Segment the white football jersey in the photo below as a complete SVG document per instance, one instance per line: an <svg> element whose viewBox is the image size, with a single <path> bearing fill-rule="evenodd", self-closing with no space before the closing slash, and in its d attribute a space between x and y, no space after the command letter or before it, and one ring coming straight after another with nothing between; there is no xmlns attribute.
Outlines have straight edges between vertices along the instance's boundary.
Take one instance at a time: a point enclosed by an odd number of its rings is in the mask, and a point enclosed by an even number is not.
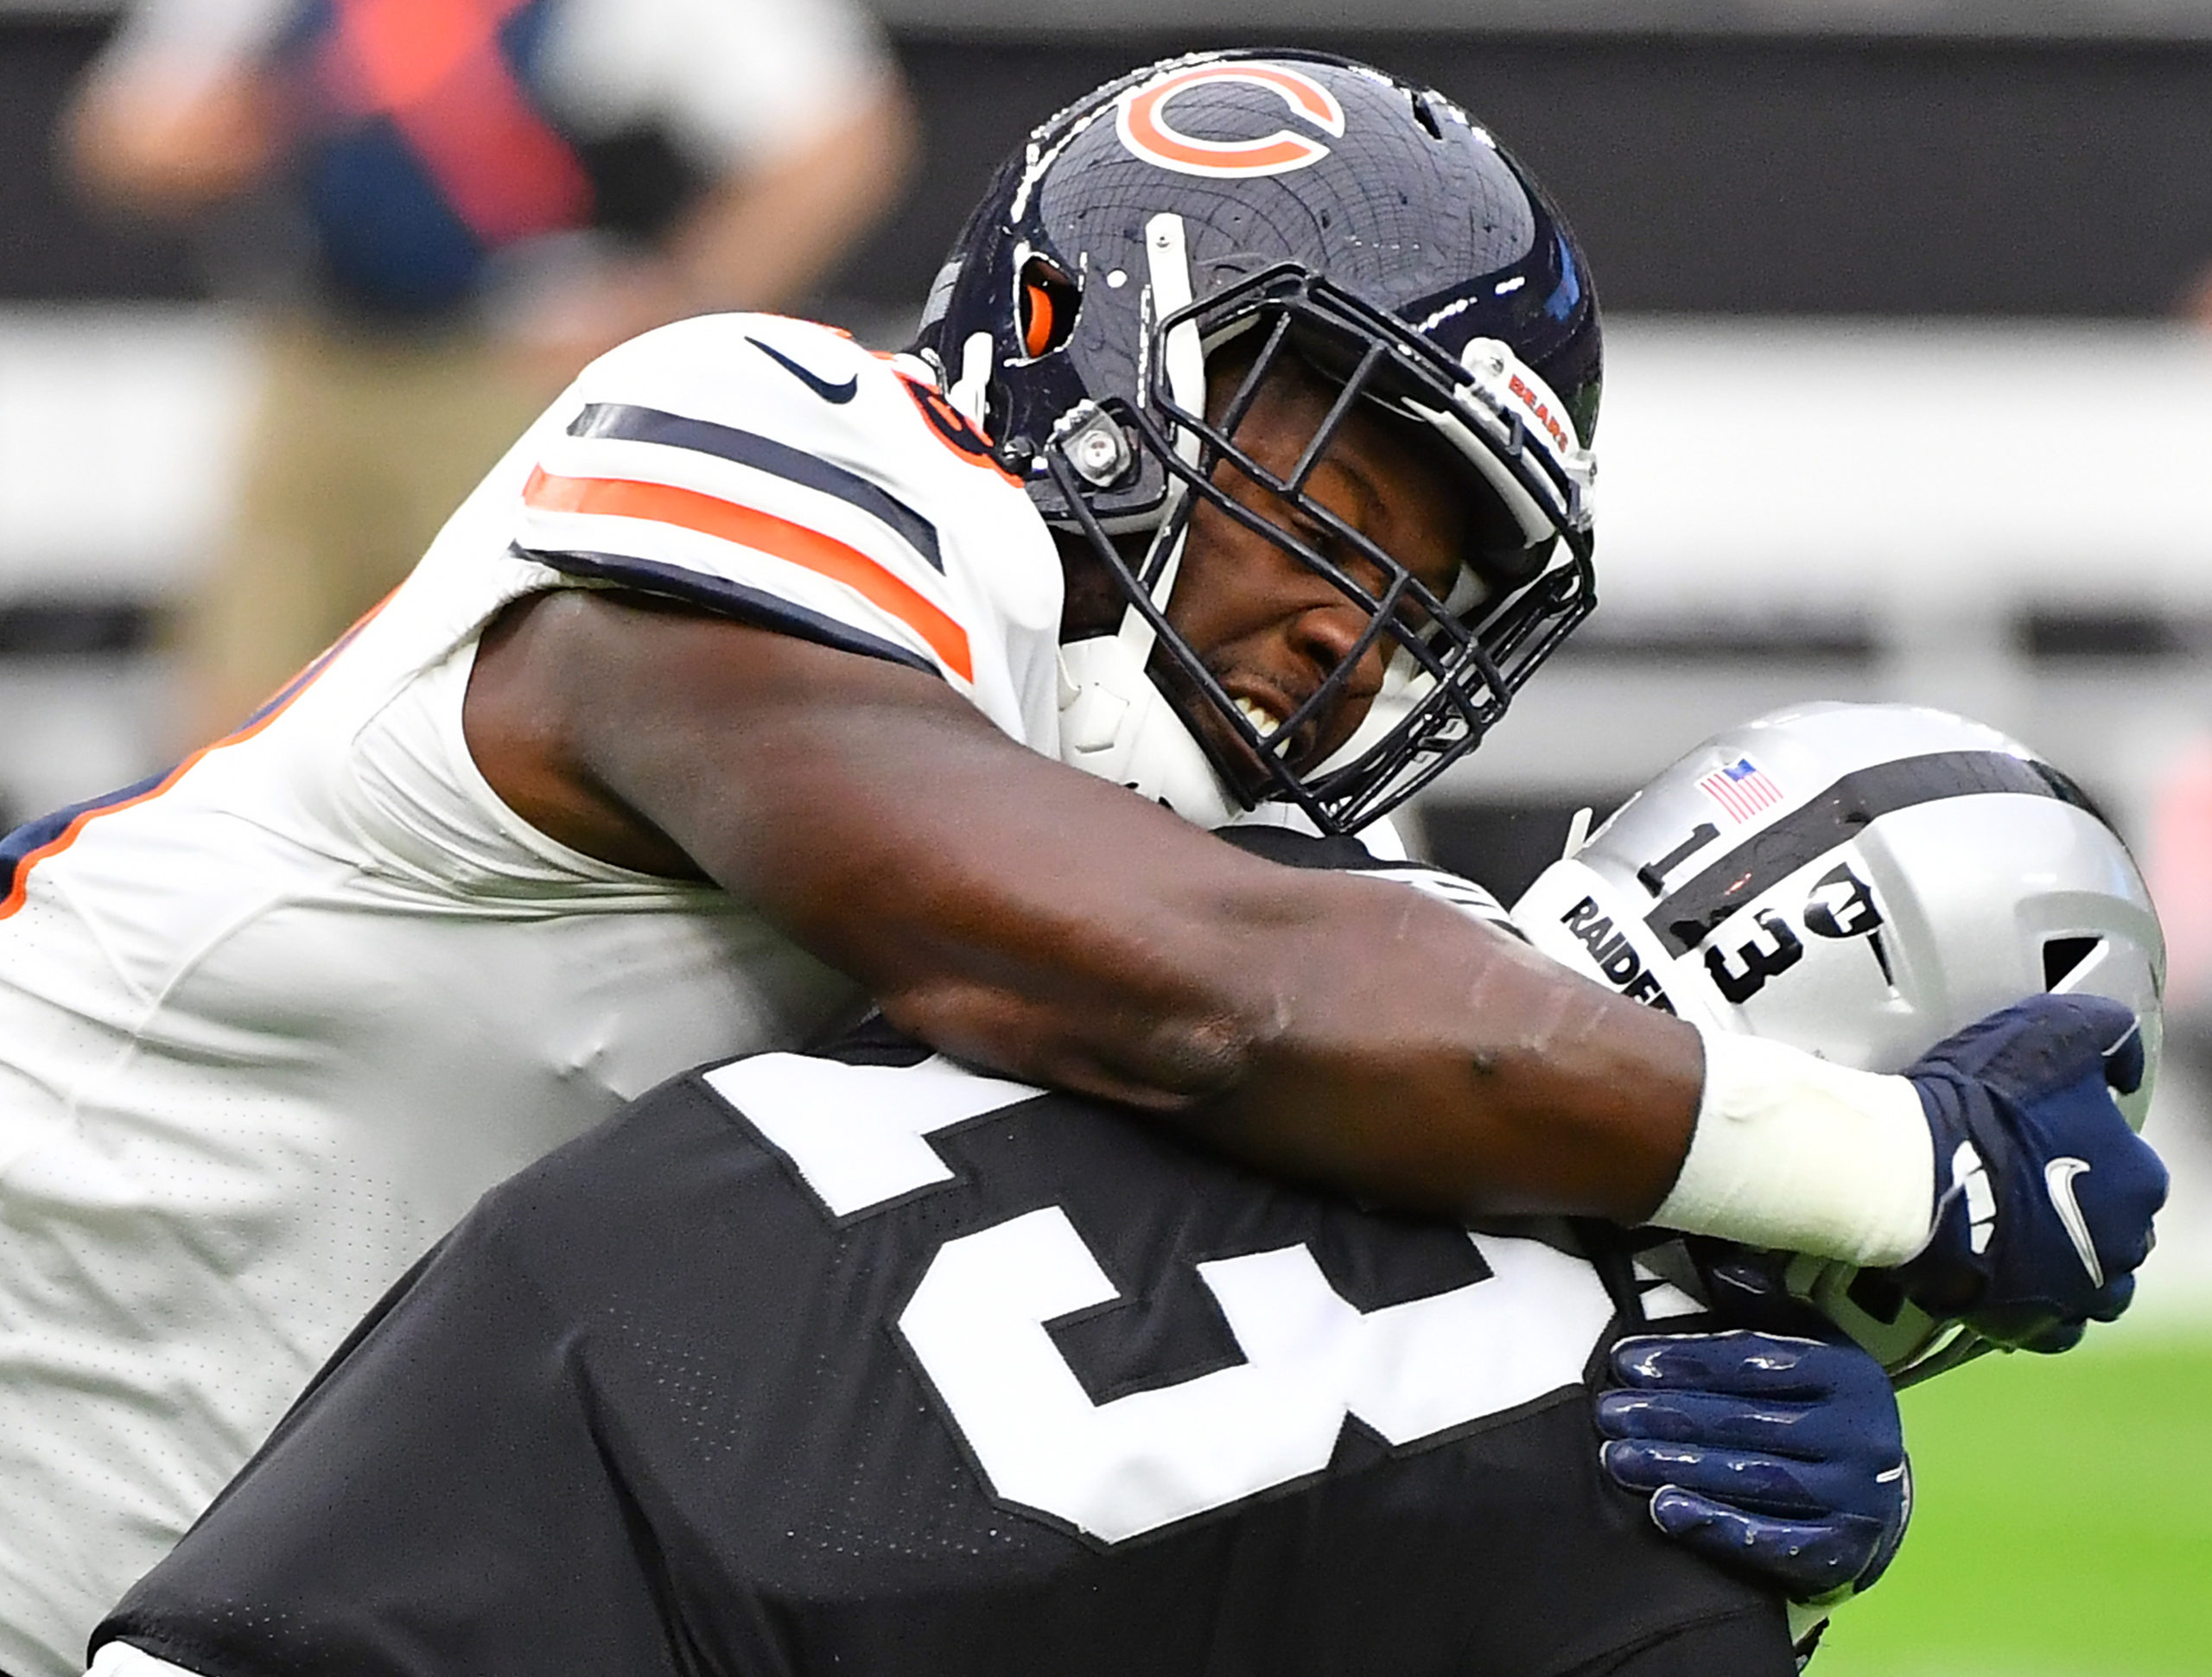
<svg viewBox="0 0 2212 1677"><path fill-rule="evenodd" d="M147 785L23 829L0 854L0 1670L21 1677L79 1671L91 1626L206 1507L359 1316L488 1187L677 1070L747 1051L803 1045L858 1007L857 990L719 890L634 873L581 855L534 831L499 803L467 755L461 708L479 631L505 604L537 589L611 584L642 589L944 677L1012 738L1053 754L1061 575L1049 535L1021 492L911 364L875 356L832 330L772 316L723 315L677 323L624 346L588 367L459 510L406 584L248 727Z"/></svg>

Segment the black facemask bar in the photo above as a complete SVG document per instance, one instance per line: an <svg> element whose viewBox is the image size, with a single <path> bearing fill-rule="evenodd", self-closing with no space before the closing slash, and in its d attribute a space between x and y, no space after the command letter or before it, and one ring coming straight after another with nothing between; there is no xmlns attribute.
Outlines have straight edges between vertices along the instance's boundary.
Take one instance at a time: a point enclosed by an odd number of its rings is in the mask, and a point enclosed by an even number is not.
<svg viewBox="0 0 2212 1677"><path fill-rule="evenodd" d="M1530 438L1518 415L1492 400L1462 367L1410 329L1301 267L1284 264L1163 319L1152 332L1145 403L1108 397L1098 406L1137 446L1136 471L1147 458L1165 473L1164 508L1142 559L1132 562L1090 506L1094 486L1077 471L1060 437L1046 446L1044 460L1079 530L1157 638L1152 668L1226 784L1249 804L1273 797L1296 803L1325 833L1355 832L1410 797L1480 742L1519 688L1595 605L1590 533L1581 517L1580 489ZM1473 430L1551 521L1561 549L1531 581L1499 585L1478 605L1458 613L1383 549L1305 492L1308 479L1351 415L1368 402L1403 416L1407 402L1462 414L1476 403L1507 434L1502 441ZM1262 734L1168 624L1156 596L1200 500L1297 559L1363 611L1369 621L1356 643L1281 724ZM1279 479L1236 444L1233 435L1269 374L1294 357L1338 386L1330 409L1287 474ZM1261 346L1217 424L1179 403L1168 388L1163 349L1173 332L1188 326L1211 344L1258 333ZM1327 765L1303 763L1366 657L1381 645L1403 683L1427 689L1377 734L1373 713L1356 733L1357 753L1338 747ZM1261 488L1356 562L1366 582L1294 530L1262 517L1213 481L1224 469ZM1242 742L1241 753L1222 749L1220 733ZM1201 705L1220 730L1202 724L1192 710Z"/></svg>
<svg viewBox="0 0 2212 1677"><path fill-rule="evenodd" d="M1785 1279L1794 1255L1739 1246L1735 1242L1700 1236L1669 1237L1664 1230L1643 1230L1624 1237L1632 1247L1641 1236L1652 1245L1664 1246L1668 1238L1679 1238L1692 1273L1681 1278L1688 1292L1707 1307L1722 1325L1827 1338L1850 1335L1814 1302L1790 1292ZM1930 1320L1931 1337L1904 1363L1887 1369L1892 1388L1901 1392L2002 1348L1961 1321ZM1881 1280L1893 1286L1889 1278L1871 1271L1861 1273L1861 1280ZM1618 1229L1598 1239L1622 1240ZM1876 1318L1890 1320L1895 1308ZM1603 1231L1611 1226L1593 1224L1591 1228Z"/></svg>

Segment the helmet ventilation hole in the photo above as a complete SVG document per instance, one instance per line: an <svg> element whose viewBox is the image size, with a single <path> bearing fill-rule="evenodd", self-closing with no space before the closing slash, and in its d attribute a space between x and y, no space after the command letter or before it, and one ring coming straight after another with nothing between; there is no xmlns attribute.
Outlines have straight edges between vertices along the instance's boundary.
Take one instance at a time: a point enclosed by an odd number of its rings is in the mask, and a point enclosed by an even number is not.
<svg viewBox="0 0 2212 1677"><path fill-rule="evenodd" d="M2052 937L2043 946L2044 974L2046 991L2057 991L2065 981L2082 969L2101 947L2105 940L2100 935Z"/></svg>
<svg viewBox="0 0 2212 1677"><path fill-rule="evenodd" d="M1885 983L1894 995L1898 992L1891 958L1878 926L1866 933L1868 946L1880 970Z"/></svg>
<svg viewBox="0 0 2212 1677"><path fill-rule="evenodd" d="M1071 334L1080 293L1075 283L1052 264L1033 256L1024 265L1019 280L1018 321L1025 357L1033 360L1063 346Z"/></svg>
<svg viewBox="0 0 2212 1677"><path fill-rule="evenodd" d="M1442 131L1427 98L1421 92L1414 92L1409 96L1414 117L1419 124L1433 140L1440 142L1443 138Z"/></svg>
<svg viewBox="0 0 2212 1677"><path fill-rule="evenodd" d="M1902 1288L1893 1278L1882 1271L1862 1270L1854 1277L1846 1293L1852 1302L1875 1320L1886 1325L1895 1324L1907 1301Z"/></svg>

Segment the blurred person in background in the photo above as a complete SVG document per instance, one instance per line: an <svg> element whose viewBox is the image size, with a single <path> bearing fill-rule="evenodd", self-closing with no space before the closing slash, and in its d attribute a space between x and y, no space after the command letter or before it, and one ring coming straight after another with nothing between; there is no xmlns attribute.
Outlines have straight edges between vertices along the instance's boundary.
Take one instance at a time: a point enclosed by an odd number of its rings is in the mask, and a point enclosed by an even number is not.
<svg viewBox="0 0 2212 1677"><path fill-rule="evenodd" d="M142 0L83 86L66 127L67 156L89 193L119 209L195 220L219 288L267 305L266 373L230 535L184 624L192 743L230 727L401 581L450 511L556 390L598 353L652 326L706 311L782 307L802 296L893 201L914 153L914 124L904 86L871 20L837 0Z"/></svg>

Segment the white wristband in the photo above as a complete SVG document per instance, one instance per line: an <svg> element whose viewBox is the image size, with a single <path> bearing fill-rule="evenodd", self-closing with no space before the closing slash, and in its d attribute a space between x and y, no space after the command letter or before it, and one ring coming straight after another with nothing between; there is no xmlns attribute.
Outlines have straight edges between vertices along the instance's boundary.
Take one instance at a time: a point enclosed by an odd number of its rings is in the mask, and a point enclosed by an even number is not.
<svg viewBox="0 0 2212 1677"><path fill-rule="evenodd" d="M1678 1178L1650 1221L1672 1229L1875 1267L1900 1263L1923 1248L1930 1235L1934 1174L1933 1141L1918 1095L1908 1079L1840 1067L1789 1045L1699 1026L1706 1052L1704 1090L1691 1144Z"/></svg>

